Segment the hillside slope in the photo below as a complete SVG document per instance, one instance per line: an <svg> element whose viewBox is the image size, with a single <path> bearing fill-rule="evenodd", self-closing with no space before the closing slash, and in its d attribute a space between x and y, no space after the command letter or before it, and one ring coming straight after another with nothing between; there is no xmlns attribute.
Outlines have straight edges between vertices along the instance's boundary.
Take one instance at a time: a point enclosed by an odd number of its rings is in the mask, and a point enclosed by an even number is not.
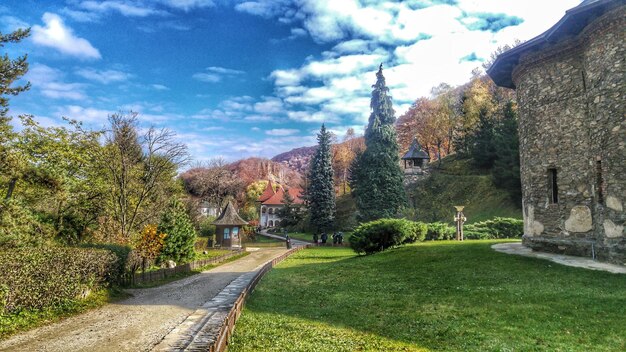
<svg viewBox="0 0 626 352"><path fill-rule="evenodd" d="M437 221L452 223L455 212L453 205L466 205L464 212L470 223L486 220L496 217L509 217L521 219L522 215L521 204L514 203L507 191L496 188L488 170L479 170L472 168L469 159L457 159L455 154L442 159L441 169L436 162L431 163L431 176L425 180L419 182L408 187L409 202L416 207L416 219L428 222Z"/></svg>

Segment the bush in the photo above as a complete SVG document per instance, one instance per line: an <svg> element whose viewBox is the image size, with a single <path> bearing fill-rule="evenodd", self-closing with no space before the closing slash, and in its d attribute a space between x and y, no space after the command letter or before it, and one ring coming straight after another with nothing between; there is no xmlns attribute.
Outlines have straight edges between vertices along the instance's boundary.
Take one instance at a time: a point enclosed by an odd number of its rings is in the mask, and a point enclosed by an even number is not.
<svg viewBox="0 0 626 352"><path fill-rule="evenodd" d="M523 221L518 219L497 217L493 219L481 222L464 226L464 237L467 239L490 239L513 238L520 238L523 234Z"/></svg>
<svg viewBox="0 0 626 352"><path fill-rule="evenodd" d="M104 285L115 275L117 258L111 251L89 248L51 247L34 248L30 247L0 252L0 303L2 303L0 314L13 313L25 309L40 309L46 307L58 306L70 300L80 299L85 293Z"/></svg>
<svg viewBox="0 0 626 352"><path fill-rule="evenodd" d="M436 222L427 224L428 228L426 236L426 240L447 240L454 239L456 232L456 228L445 223L439 222Z"/></svg>
<svg viewBox="0 0 626 352"><path fill-rule="evenodd" d="M215 235L216 233L216 228L214 224L213 226L213 222L217 219L215 217L211 216L204 216L199 222L199 236L206 237L211 237Z"/></svg>
<svg viewBox="0 0 626 352"><path fill-rule="evenodd" d="M427 231L427 226L422 223L413 222L405 219L381 219L365 223L356 228L349 240L350 245L355 252L369 254L384 250L388 248L398 246L406 243L410 243L424 239Z"/></svg>
<svg viewBox="0 0 626 352"><path fill-rule="evenodd" d="M81 247L85 248L100 249L109 251L115 255L116 259L115 263L110 276L109 277L109 283L119 285L123 284L125 275L129 272L133 273L137 270L136 266L140 264L133 264L132 257L132 253L134 252L130 246L115 244L99 244L83 244Z"/></svg>

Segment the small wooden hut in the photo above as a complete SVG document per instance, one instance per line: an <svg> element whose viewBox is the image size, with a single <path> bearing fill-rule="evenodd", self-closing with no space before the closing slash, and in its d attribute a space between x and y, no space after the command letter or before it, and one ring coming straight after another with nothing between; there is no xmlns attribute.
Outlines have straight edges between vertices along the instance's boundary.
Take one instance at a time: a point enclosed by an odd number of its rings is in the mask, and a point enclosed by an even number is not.
<svg viewBox="0 0 626 352"><path fill-rule="evenodd" d="M423 168L429 162L430 158L426 152L425 152L415 137L408 151L402 158L404 162L404 169Z"/></svg>
<svg viewBox="0 0 626 352"><path fill-rule="evenodd" d="M223 247L228 248L241 247L241 237L242 227L249 224L239 216L237 211L230 201L229 201L222 213L213 223L216 227L216 243Z"/></svg>

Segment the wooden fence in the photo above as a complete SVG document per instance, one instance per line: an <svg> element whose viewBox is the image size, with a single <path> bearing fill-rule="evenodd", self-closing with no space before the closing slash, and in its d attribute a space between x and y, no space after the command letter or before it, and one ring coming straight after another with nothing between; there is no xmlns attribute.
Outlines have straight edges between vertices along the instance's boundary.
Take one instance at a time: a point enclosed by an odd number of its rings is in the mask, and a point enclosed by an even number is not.
<svg viewBox="0 0 626 352"><path fill-rule="evenodd" d="M291 249L262 267L238 297L225 320L221 326L217 337L213 343L207 347L206 351L213 352L221 352L226 351L228 342L233 332L234 332L235 324L243 309L247 298L253 291L255 287L262 277L276 265L284 260L289 256L303 249L310 247L312 245L306 245Z"/></svg>
<svg viewBox="0 0 626 352"><path fill-rule="evenodd" d="M201 268L207 265L221 262L242 253L244 249L239 249L223 255L211 258L197 260L189 263L178 265L173 268L165 268L152 271L135 273L132 275L127 275L123 283L128 286L146 284L152 283L180 273L190 272L196 269Z"/></svg>

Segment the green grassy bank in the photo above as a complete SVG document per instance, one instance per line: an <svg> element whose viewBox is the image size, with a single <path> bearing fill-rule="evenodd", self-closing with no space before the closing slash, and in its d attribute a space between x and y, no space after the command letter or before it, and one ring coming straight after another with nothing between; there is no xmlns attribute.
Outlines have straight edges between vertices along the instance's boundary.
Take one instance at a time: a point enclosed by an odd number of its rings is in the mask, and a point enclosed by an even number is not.
<svg viewBox="0 0 626 352"><path fill-rule="evenodd" d="M542 260L498 253L489 248L495 241L468 241L461 243L443 241L412 245L369 256L357 256L349 249L328 247L308 249L295 254L270 272L257 287L238 323L229 351L420 351L435 350L460 351L626 351L626 276L563 266Z"/></svg>

